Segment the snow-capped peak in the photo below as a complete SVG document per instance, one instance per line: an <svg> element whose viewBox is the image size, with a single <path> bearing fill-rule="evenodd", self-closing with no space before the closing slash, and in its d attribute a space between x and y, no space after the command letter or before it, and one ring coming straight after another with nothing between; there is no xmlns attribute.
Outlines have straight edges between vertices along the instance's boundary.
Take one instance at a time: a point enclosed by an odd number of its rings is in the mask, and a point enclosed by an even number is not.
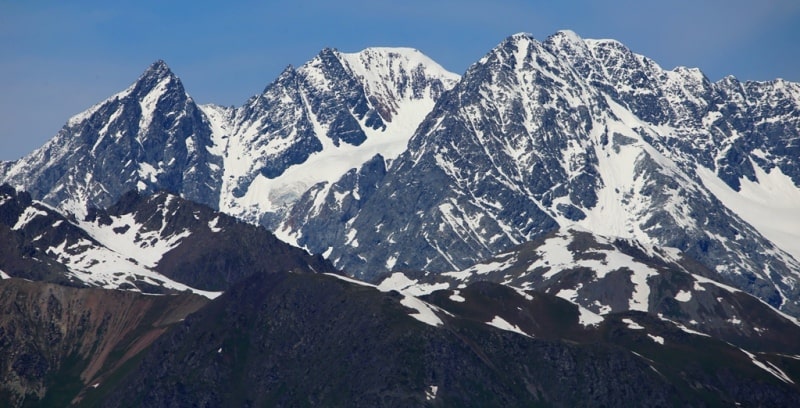
<svg viewBox="0 0 800 408"><path fill-rule="evenodd" d="M438 80L446 83L447 88L451 87L459 80L459 75L446 70L440 65L416 49L408 48L402 48L374 47L355 53L341 53L337 54L354 76L363 82L364 89L368 96L382 99L389 103L405 99L420 99L425 96L435 99L439 95L425 95L424 92L441 92L441 89L430 89L430 80ZM390 122L391 118L383 118Z"/></svg>
<svg viewBox="0 0 800 408"><path fill-rule="evenodd" d="M527 32L519 32L507 37L507 39L503 42L512 42L514 43L522 41L535 41L534 37L531 33Z"/></svg>
<svg viewBox="0 0 800 408"><path fill-rule="evenodd" d="M552 37L559 37L573 43L582 43L583 39L575 32L567 29L563 29L556 32Z"/></svg>
<svg viewBox="0 0 800 408"><path fill-rule="evenodd" d="M317 183L334 181L351 169L356 168L377 155L389 160L398 156L405 148L410 137L441 95L458 81L459 76L449 72L414 48L367 48L357 53L342 53L334 49L324 49L314 58L296 69L288 69L260 95L237 110L230 125L225 126L230 134L223 186L223 198L220 208L248 220L261 221L290 205L304 192Z"/></svg>

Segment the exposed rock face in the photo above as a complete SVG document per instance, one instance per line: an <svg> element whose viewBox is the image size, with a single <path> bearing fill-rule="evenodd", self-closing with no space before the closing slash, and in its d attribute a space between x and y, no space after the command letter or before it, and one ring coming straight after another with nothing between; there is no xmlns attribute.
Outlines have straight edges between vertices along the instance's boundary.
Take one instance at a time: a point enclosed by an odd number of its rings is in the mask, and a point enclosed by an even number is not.
<svg viewBox="0 0 800 408"><path fill-rule="evenodd" d="M522 33L507 39L469 69L455 88L443 96L409 142L408 150L385 168L370 165L352 173L373 186L365 191L351 190L352 174L332 185L318 186L307 191L279 228L279 234L289 236L313 252L326 254L339 267L367 280L391 270L420 270L439 272L462 269L520 243L536 239L560 227L575 225L600 235L638 240L643 246L676 247L712 270L716 279L742 289L792 314L800 313L797 263L790 241L771 241L763 234L771 234L766 207L758 218L740 211L737 180L768 185L771 169L791 178L797 171L796 160L773 145L792 146L796 129L770 133L742 117L752 114L781 124L780 129L795 127L800 102L797 83L751 83L732 93L729 78L713 85L696 70L667 71L613 41L583 40L565 31L541 43ZM796 181L787 181L786 189L800 193ZM753 139L743 151L740 139ZM766 160L774 164L757 166Z"/></svg>
<svg viewBox="0 0 800 408"><path fill-rule="evenodd" d="M0 394L5 406L65 406L87 389L108 379L173 325L206 304L208 299L195 295L147 296L131 292L73 288L41 282L32 282L19 279L0 279L0 353L3 357L0 361Z"/></svg>

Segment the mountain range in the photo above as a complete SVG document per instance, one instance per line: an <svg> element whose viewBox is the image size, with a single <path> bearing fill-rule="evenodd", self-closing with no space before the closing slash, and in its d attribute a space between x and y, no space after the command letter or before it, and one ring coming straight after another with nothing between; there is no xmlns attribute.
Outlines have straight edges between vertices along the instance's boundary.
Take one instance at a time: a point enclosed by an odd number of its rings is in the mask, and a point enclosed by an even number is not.
<svg viewBox="0 0 800 408"><path fill-rule="evenodd" d="M0 276L10 299L54 297L36 304L12 302L4 308L0 346L13 353L3 363L1 397L11 405L66 403L109 406L336 405L569 405L793 405L798 401L800 309L800 85L786 81L742 82L730 76L713 83L696 68L664 69L616 41L585 39L563 30L540 42L527 34L511 35L459 76L449 72L418 51L406 48L370 48L354 54L327 48L301 67L288 67L261 92L237 108L196 104L163 60L153 63L131 87L75 116L48 143L20 160L0 163ZM116 338L106 335L110 318L125 328ZM636 400L637 390L647 390L649 400ZM111 359L89 350L113 350ZM155 295L163 304L147 312Z"/></svg>

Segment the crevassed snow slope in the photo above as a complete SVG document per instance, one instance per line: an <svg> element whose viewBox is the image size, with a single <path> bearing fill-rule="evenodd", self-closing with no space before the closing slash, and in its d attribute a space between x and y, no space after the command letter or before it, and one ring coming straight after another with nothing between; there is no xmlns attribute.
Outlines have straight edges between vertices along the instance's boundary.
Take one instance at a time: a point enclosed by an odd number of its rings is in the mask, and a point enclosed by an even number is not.
<svg viewBox="0 0 800 408"><path fill-rule="evenodd" d="M699 165L697 171L706 188L712 192L724 205L737 214L780 248L793 256L796 260L800 260L800 210L800 189L776 166L769 173L756 164L752 163L756 176L756 181L752 181L746 178L741 179L740 191L735 191L716 176L714 172Z"/></svg>

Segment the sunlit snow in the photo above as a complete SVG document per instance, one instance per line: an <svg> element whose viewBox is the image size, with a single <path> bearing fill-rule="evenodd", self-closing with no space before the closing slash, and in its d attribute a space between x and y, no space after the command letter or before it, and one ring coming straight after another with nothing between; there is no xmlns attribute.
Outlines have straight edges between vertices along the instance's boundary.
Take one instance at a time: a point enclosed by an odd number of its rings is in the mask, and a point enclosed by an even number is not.
<svg viewBox="0 0 800 408"><path fill-rule="evenodd" d="M532 337L526 333L517 326L510 323L501 317L499 316L495 316L492 320L485 323L491 326L504 330L516 333L523 335L527 337Z"/></svg>
<svg viewBox="0 0 800 408"><path fill-rule="evenodd" d="M628 328L634 330L642 330L645 328L629 318L624 318L626 319L622 319L622 322L626 323Z"/></svg>
<svg viewBox="0 0 800 408"><path fill-rule="evenodd" d="M408 141L418 125L432 108L435 102L430 90L416 83L417 77L410 73L424 72L424 78L441 80L446 88L453 87L459 76L449 72L416 50L401 48L370 48L360 52L351 54L334 51L334 55L342 62L343 67L361 82L366 96L384 116L385 129L374 129L361 122L361 127L368 138L357 147L348 143L335 144L327 135L329 126L316 116L321 113L313 110L305 89L299 91L304 105L296 107L302 111L285 112L286 115L305 116L311 121L315 136L322 145L322 151L312 153L303 163L290 166L278 177L270 179L260 173L260 158L276 154L286 149L294 134L285 139L279 138L275 135L259 134L260 123L244 123L240 129L228 126L226 116L207 107L203 109L214 125L215 134L225 134L214 138L220 143L227 136L222 194L221 211L256 221L261 214L280 211L295 201L310 187L318 183L338 180L347 171L358 167L379 153L386 161L394 159L405 150ZM323 72L318 57L297 69L298 74L307 79L307 85L324 92L331 87L330 80ZM295 237L285 227L274 231L284 240L294 243ZM244 196L236 197L230 193L235 188L244 189ZM420 94L411 89L416 86L423 90ZM295 105L287 98L287 109ZM245 186L240 184L249 179Z"/></svg>
<svg viewBox="0 0 800 408"><path fill-rule="evenodd" d="M47 213L32 206L28 206L19 217L16 223L12 228L12 230L19 230L23 228L30 222L35 218L41 216L47 216Z"/></svg>
<svg viewBox="0 0 800 408"><path fill-rule="evenodd" d="M740 348L738 349L748 356L753 364L774 376L784 382L788 384L796 384L787 374L770 362L768 360L766 363L759 361L755 355L743 349Z"/></svg>
<svg viewBox="0 0 800 408"><path fill-rule="evenodd" d="M690 291L686 291L680 290L675 296L675 300L679 301L680 302L688 302L691 300L692 296Z"/></svg>
<svg viewBox="0 0 800 408"><path fill-rule="evenodd" d="M382 292L388 292L394 290L400 292L403 296L400 302L402 305L415 311L415 313L409 313L410 316L422 322L432 326L440 326L444 324L442 320L437 316L434 310L440 309L421 300L416 297L424 294L425 290L417 288L413 285L414 281L407 278L401 273L394 273L391 278L377 286L373 285L351 278L336 274L326 273L326 275L352 283L364 286L374 287Z"/></svg>
<svg viewBox="0 0 800 408"><path fill-rule="evenodd" d="M752 163L756 176L756 181L751 181L745 177L740 180L740 191L735 191L717 177L714 172L702 166L698 166L697 172L706 187L727 207L753 226L763 235L779 247L793 256L796 260L800 261L800 194L800 188L776 166L768 173L756 164Z"/></svg>

